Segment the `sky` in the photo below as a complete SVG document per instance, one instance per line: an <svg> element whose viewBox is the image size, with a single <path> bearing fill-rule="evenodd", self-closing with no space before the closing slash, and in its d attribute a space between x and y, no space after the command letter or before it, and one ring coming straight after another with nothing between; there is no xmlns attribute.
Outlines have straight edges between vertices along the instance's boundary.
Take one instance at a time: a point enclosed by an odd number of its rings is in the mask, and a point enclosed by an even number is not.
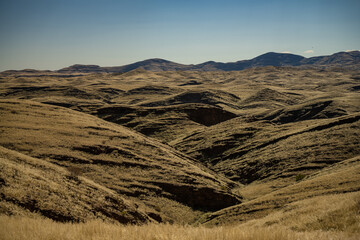
<svg viewBox="0 0 360 240"><path fill-rule="evenodd" d="M102 66L119 66L151 58L161 58L184 64L198 64L206 61L231 62L252 58L267 52L280 52L297 54L307 57L333 54L335 52L360 49L360 0L354 0L193 0L32 0L0 0L0 71L25 68L54 70L75 64L94 64Z"/></svg>

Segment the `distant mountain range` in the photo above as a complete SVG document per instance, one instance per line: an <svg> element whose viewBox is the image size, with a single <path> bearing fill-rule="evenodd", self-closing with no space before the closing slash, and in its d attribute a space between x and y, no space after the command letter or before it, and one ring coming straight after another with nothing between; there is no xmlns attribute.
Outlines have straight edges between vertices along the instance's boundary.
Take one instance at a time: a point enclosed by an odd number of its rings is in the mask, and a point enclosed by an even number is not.
<svg viewBox="0 0 360 240"><path fill-rule="evenodd" d="M322 68L322 69L331 68L344 68L354 70L360 70L360 51L352 51L350 52L339 52L332 55L307 58L297 55L286 53L281 53L269 52L249 60L244 60L226 63L210 61L199 64L194 64L186 65L177 63L162 59L150 59L122 66L112 67L101 67L97 65L82 65L78 64L58 70L58 72L68 73L69 72L111 72L116 73L127 72L139 68L150 71L174 71L178 70L185 71L236 71L254 67L273 66L309 67Z"/></svg>

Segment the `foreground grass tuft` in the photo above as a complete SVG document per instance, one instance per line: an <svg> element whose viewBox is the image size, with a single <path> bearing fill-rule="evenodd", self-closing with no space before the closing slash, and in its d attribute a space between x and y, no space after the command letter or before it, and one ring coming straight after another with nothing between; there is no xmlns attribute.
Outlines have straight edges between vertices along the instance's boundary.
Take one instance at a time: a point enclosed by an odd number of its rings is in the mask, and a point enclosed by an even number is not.
<svg viewBox="0 0 360 240"><path fill-rule="evenodd" d="M93 221L86 223L80 223L76 224L68 223L58 223L48 219L34 219L22 217L16 217L0 216L0 239L5 240L20 240L24 239L29 240L35 239L40 240L50 239L55 240L86 240L90 239L94 240L101 239L120 239L133 240L137 239L148 240L225 240L270 240L315 239L319 240L324 239L356 239L356 237L347 235L343 233L321 231L303 232L297 232L284 227L275 226L255 228L240 226L241 225L215 227L211 228L161 224L154 224L139 226L135 225L129 226L124 226L116 224L110 224L100 221Z"/></svg>

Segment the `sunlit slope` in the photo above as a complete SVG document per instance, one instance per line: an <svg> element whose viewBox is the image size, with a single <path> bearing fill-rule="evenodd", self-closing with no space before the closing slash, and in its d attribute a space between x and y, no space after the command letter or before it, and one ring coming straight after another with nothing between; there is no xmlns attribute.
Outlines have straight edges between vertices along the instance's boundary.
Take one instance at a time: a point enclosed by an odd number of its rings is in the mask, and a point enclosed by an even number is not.
<svg viewBox="0 0 360 240"><path fill-rule="evenodd" d="M146 213L137 208L136 204L126 200L114 191L98 184L85 177L76 175L74 169L66 168L57 165L43 160L27 156L15 151L0 147L0 167L1 165L0 180L1 184L0 193L1 198L0 205L0 213L8 215L31 216L43 216L57 221L64 222L70 221L77 222L82 222L94 219L101 219L109 221L115 221L123 223L142 223L153 221Z"/></svg>

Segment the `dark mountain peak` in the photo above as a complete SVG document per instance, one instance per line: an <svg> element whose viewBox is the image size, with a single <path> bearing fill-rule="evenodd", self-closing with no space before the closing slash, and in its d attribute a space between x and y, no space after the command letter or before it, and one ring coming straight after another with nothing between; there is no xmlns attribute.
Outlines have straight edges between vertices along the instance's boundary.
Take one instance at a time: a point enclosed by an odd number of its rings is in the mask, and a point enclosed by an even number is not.
<svg viewBox="0 0 360 240"><path fill-rule="evenodd" d="M58 72L92 72L104 72L104 71L100 66L96 65L87 65L79 64L75 64L68 67L58 70Z"/></svg>
<svg viewBox="0 0 360 240"><path fill-rule="evenodd" d="M349 51L345 52L342 52L336 53L330 56L342 58L346 59L350 61L355 61L355 63L360 63L360 51Z"/></svg>
<svg viewBox="0 0 360 240"><path fill-rule="evenodd" d="M333 59L342 59L349 58L347 59L355 58L355 59L360 57L360 52L358 51L343 51L345 52L340 52L332 54L333 55L325 56L321 56L322 58Z"/></svg>
<svg viewBox="0 0 360 240"><path fill-rule="evenodd" d="M101 67L99 65L95 65L87 64L88 65L84 64L73 64L75 65L71 65L70 67L77 68L85 68L83 67L90 68L94 68Z"/></svg>
<svg viewBox="0 0 360 240"><path fill-rule="evenodd" d="M235 62L231 62L225 63L221 62L209 61L199 64L192 64L186 65L159 58L152 58L126 65L113 67L100 67L97 65L88 65L76 64L66 68L61 69L57 72L112 72L123 73L131 71L135 69L141 68L148 71L152 71L156 72L161 71L190 71L188 70L197 71L237 71L249 68L256 67L273 66L277 67L282 66L299 66L323 68L336 67L350 69L360 69L360 52L356 50L354 51L339 52L328 56L321 56L308 58L298 55L287 53L268 52L249 60L243 60Z"/></svg>
<svg viewBox="0 0 360 240"><path fill-rule="evenodd" d="M257 57L254 58L268 57L272 57L282 54L280 53L272 52L269 52L262 54Z"/></svg>
<svg viewBox="0 0 360 240"><path fill-rule="evenodd" d="M147 64L150 63L155 63L159 64L174 63L172 62L164 59L158 58L151 58L153 59L148 59L138 62L141 63Z"/></svg>
<svg viewBox="0 0 360 240"><path fill-rule="evenodd" d="M208 61L203 63L195 65L191 65L192 69L190 70L203 71L224 71L228 70L226 68L227 63L218 62L212 61Z"/></svg>
<svg viewBox="0 0 360 240"><path fill-rule="evenodd" d="M345 51L332 54L335 55L347 55L356 56L360 56L360 51L358 50L353 50L351 51Z"/></svg>
<svg viewBox="0 0 360 240"><path fill-rule="evenodd" d="M299 65L301 60L305 59L304 58L303 56L287 53L268 52L268 53L263 54L251 60L255 66L287 66L285 65L295 66Z"/></svg>
<svg viewBox="0 0 360 240"><path fill-rule="evenodd" d="M209 64L216 64L218 62L212 61L208 61L203 63L202 64L202 65Z"/></svg>
<svg viewBox="0 0 360 240"><path fill-rule="evenodd" d="M268 52L266 53L265 53L254 58L254 59L258 58L271 57L290 57L305 58L302 56L290 53L282 53L272 52Z"/></svg>
<svg viewBox="0 0 360 240"><path fill-rule="evenodd" d="M360 64L360 52L358 51L351 51L349 52L341 52L335 53L331 55L314 57L302 60L302 64L313 65L321 66L334 67L342 67L358 69Z"/></svg>

